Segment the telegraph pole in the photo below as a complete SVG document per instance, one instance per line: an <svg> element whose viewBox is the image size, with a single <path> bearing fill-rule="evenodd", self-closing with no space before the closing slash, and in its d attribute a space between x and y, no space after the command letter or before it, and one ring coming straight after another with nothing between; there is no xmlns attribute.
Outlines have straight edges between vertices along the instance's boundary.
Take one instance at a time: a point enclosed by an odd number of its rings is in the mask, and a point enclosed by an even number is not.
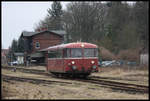
<svg viewBox="0 0 150 101"><path fill-rule="evenodd" d="M10 61L11 59L10 63L12 67L12 51L11 54Z"/></svg>

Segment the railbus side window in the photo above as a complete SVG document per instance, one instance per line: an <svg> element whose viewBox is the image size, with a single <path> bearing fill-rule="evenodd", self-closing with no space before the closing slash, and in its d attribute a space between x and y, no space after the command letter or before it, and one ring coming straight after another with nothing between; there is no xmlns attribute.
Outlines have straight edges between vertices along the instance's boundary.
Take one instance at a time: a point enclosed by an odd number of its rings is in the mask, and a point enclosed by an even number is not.
<svg viewBox="0 0 150 101"><path fill-rule="evenodd" d="M69 48L65 48L64 50L63 48L63 57L66 58L70 57L70 49Z"/></svg>
<svg viewBox="0 0 150 101"><path fill-rule="evenodd" d="M56 58L56 53L57 55L56 51L48 51L48 58Z"/></svg>
<svg viewBox="0 0 150 101"><path fill-rule="evenodd" d="M67 49L65 49L67 48L63 49L63 57L66 58L67 56Z"/></svg>
<svg viewBox="0 0 150 101"><path fill-rule="evenodd" d="M57 50L56 54L56 58L62 58L62 50Z"/></svg>
<svg viewBox="0 0 150 101"><path fill-rule="evenodd" d="M48 58L62 58L62 50L58 50L54 51L49 51L48 54Z"/></svg>

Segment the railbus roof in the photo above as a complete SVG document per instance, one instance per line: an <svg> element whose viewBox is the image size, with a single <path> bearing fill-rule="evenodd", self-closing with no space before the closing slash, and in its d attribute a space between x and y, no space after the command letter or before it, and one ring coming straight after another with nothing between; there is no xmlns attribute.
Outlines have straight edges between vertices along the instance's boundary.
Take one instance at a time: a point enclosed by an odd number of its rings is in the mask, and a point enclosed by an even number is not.
<svg viewBox="0 0 150 101"><path fill-rule="evenodd" d="M71 43L63 44L47 47L49 48L42 49L38 51L45 51L54 50L68 48L98 48L97 45L91 43L83 42L75 42Z"/></svg>

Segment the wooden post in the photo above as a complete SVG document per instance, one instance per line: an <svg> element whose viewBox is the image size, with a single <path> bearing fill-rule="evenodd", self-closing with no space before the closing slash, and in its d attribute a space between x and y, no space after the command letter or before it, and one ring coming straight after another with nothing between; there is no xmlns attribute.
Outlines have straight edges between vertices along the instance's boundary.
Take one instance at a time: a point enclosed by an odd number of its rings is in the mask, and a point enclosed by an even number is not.
<svg viewBox="0 0 150 101"><path fill-rule="evenodd" d="M48 51L46 51L45 54L45 61L47 69L48 72Z"/></svg>

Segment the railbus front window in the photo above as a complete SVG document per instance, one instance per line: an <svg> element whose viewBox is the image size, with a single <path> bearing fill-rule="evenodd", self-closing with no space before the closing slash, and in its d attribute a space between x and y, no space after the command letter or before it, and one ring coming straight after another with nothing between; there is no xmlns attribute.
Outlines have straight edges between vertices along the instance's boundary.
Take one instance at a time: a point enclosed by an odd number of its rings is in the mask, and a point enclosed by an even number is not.
<svg viewBox="0 0 150 101"><path fill-rule="evenodd" d="M71 51L71 57L75 58L76 57L82 57L82 49L80 48L72 48Z"/></svg>
<svg viewBox="0 0 150 101"><path fill-rule="evenodd" d="M85 48L84 51L84 57L97 57L98 55L98 50L95 48Z"/></svg>

